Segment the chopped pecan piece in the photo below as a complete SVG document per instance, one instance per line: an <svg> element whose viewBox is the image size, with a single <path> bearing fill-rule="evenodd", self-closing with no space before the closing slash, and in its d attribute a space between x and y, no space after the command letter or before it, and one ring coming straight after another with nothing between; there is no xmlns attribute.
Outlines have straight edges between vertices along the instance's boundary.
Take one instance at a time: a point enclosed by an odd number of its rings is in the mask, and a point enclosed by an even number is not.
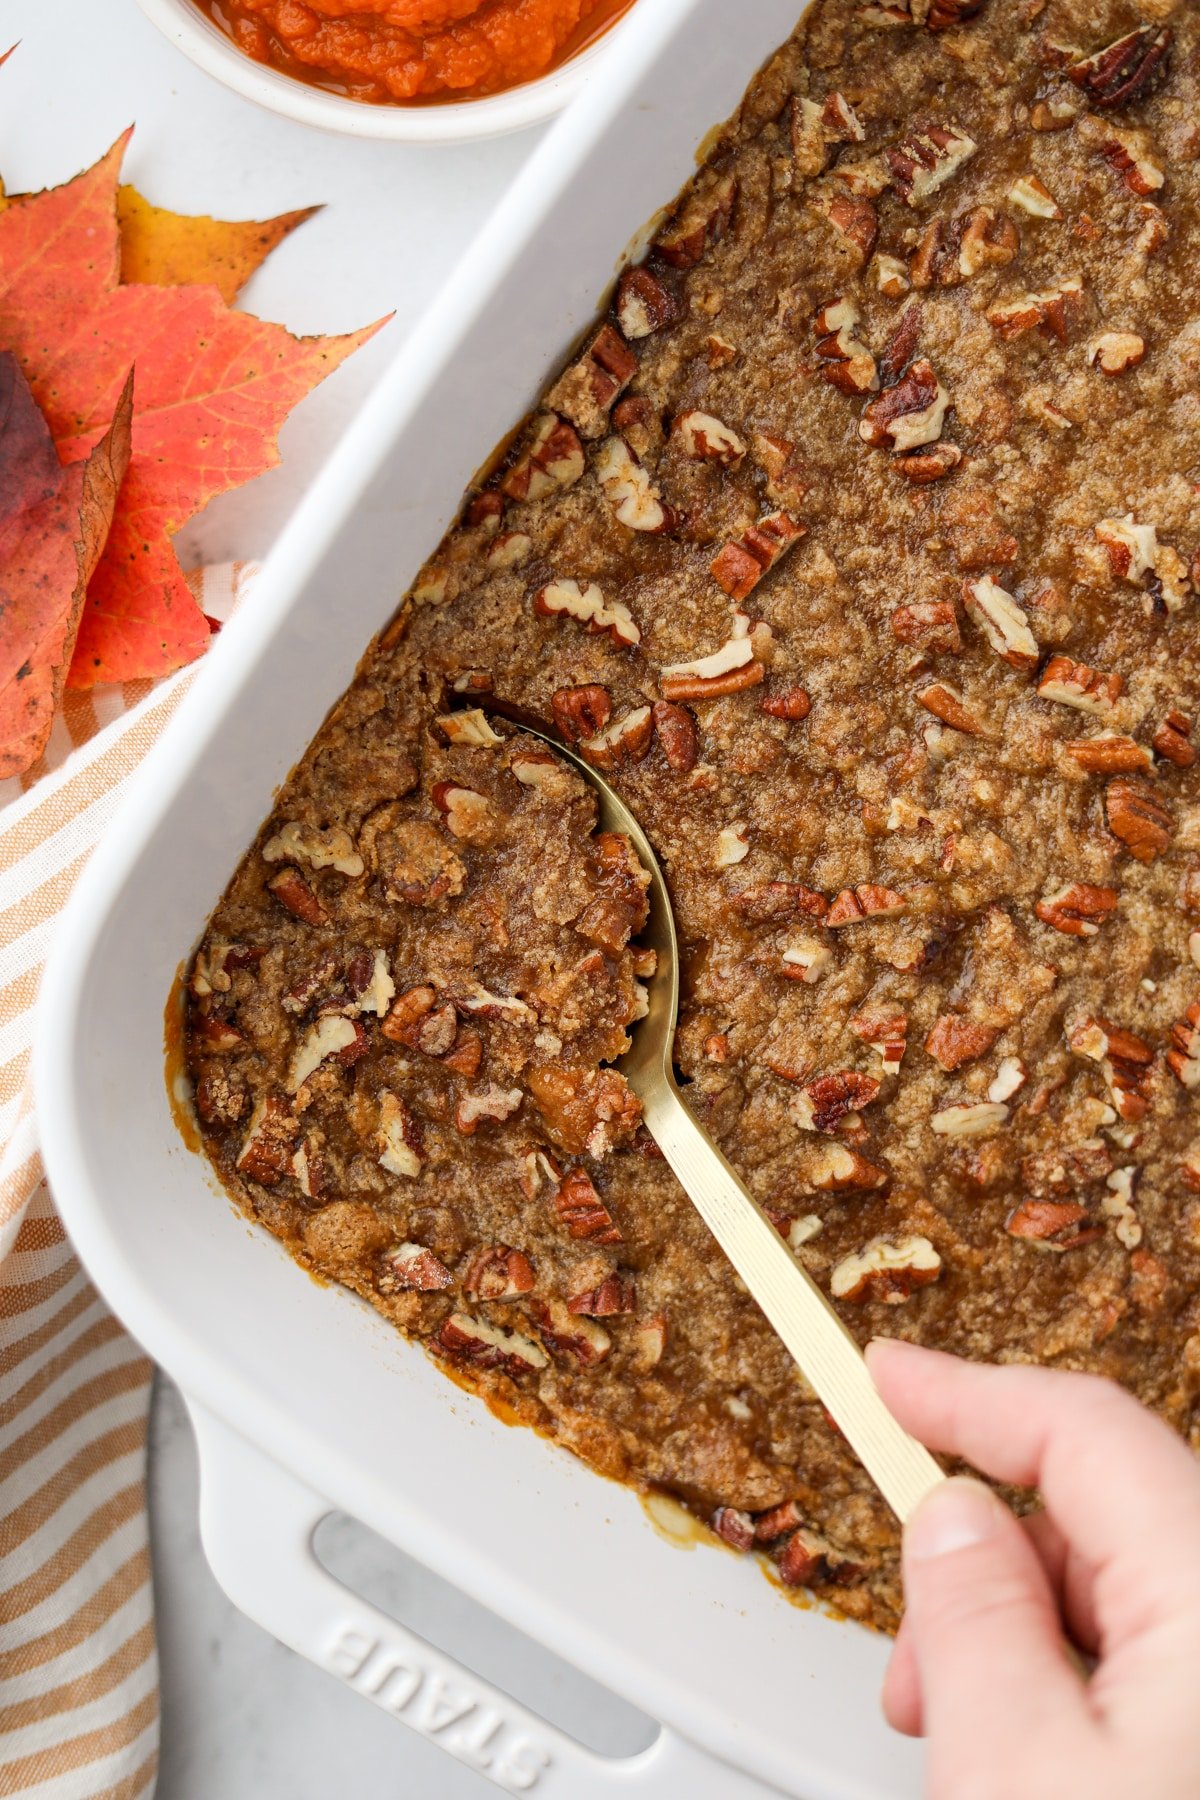
<svg viewBox="0 0 1200 1800"><path fill-rule="evenodd" d="M833 963L832 951L812 938L802 938L789 944L782 953L780 971L785 978L813 985L827 974Z"/></svg>
<svg viewBox="0 0 1200 1800"><path fill-rule="evenodd" d="M934 32L948 29L973 17L982 10L985 0L931 0L925 19L926 29Z"/></svg>
<svg viewBox="0 0 1200 1800"><path fill-rule="evenodd" d="M632 1334L632 1349L634 1366L643 1373L658 1366L665 1351L668 1331L666 1316L660 1314L639 1322L634 1328Z"/></svg>
<svg viewBox="0 0 1200 1800"><path fill-rule="evenodd" d="M600 768L608 770L642 760L649 750L653 729L652 708L646 705L624 714L600 731L581 741L579 747L588 760Z"/></svg>
<svg viewBox="0 0 1200 1800"><path fill-rule="evenodd" d="M611 697L605 687L595 684L559 688L552 697L551 705L552 716L562 736L572 743L595 735L607 725L612 715Z"/></svg>
<svg viewBox="0 0 1200 1800"><path fill-rule="evenodd" d="M1134 1033L1114 1025L1108 1020L1082 1013L1074 1013L1064 1022L1067 1042L1074 1053L1100 1065L1114 1106L1123 1120L1135 1122L1144 1117L1148 1107L1150 1089L1149 1084L1154 1057L1153 1049Z"/></svg>
<svg viewBox="0 0 1200 1800"><path fill-rule="evenodd" d="M458 746L487 748L498 745L503 741L493 730L485 713L479 709L469 709L437 717L436 723L450 744Z"/></svg>
<svg viewBox="0 0 1200 1800"><path fill-rule="evenodd" d="M828 901L823 895L798 883L776 881L747 888L732 896L732 904L745 921L752 925L772 923L803 917L824 919L829 909Z"/></svg>
<svg viewBox="0 0 1200 1800"><path fill-rule="evenodd" d="M901 893L879 884L860 884L856 888L843 890L835 897L825 916L824 923L831 928L855 924L871 917L896 915L904 910L905 900Z"/></svg>
<svg viewBox="0 0 1200 1800"><path fill-rule="evenodd" d="M289 1170L294 1145L299 1134L299 1126L290 1108L281 1096L269 1093L255 1104L248 1127L236 1160L236 1167L241 1174L263 1186L275 1186Z"/></svg>
<svg viewBox="0 0 1200 1800"><path fill-rule="evenodd" d="M301 822L287 821L263 844L262 855L265 862L305 863L314 870L330 868L349 877L360 877L364 871L363 859L356 851L350 834L338 826L322 830Z"/></svg>
<svg viewBox="0 0 1200 1800"><path fill-rule="evenodd" d="M658 736L667 764L675 773L686 774L694 768L699 755L699 732L694 716L684 707L663 699L652 706L653 727Z"/></svg>
<svg viewBox="0 0 1200 1800"><path fill-rule="evenodd" d="M1175 613L1183 607L1192 585L1184 558L1171 546L1160 542L1154 524L1138 524L1131 512L1122 517L1101 520L1095 527L1095 535L1106 549L1114 574L1132 585L1144 587L1148 598L1144 605L1147 613Z"/></svg>
<svg viewBox="0 0 1200 1800"><path fill-rule="evenodd" d="M962 460L962 451L953 443L939 441L922 450L912 451L897 458L894 466L903 477L914 484L925 485L945 478Z"/></svg>
<svg viewBox="0 0 1200 1800"><path fill-rule="evenodd" d="M451 1049L443 1054L441 1059L446 1068L472 1079L478 1074L483 1058L483 1041L476 1031L466 1030L459 1033Z"/></svg>
<svg viewBox="0 0 1200 1800"><path fill-rule="evenodd" d="M431 788L431 798L435 806L444 815L447 828L454 837L463 841L485 841L491 832L493 820L492 808L487 798L476 790L451 781L440 781Z"/></svg>
<svg viewBox="0 0 1200 1800"><path fill-rule="evenodd" d="M1151 157L1149 140L1144 132L1120 128L1112 121L1085 114L1079 121L1078 134L1085 143L1104 159L1121 179L1127 189L1141 198L1162 189L1165 178L1162 170Z"/></svg>
<svg viewBox="0 0 1200 1800"><path fill-rule="evenodd" d="M497 536L487 553L487 566L494 570L517 568L527 560L533 548L532 538L526 532L512 531Z"/></svg>
<svg viewBox="0 0 1200 1800"><path fill-rule="evenodd" d="M891 630L898 641L934 654L944 653L959 654L962 645L957 613L952 601L916 602L896 608L890 616Z"/></svg>
<svg viewBox="0 0 1200 1800"><path fill-rule="evenodd" d="M1124 689L1121 675L1099 671L1061 654L1054 654L1044 669L1037 690L1039 696L1048 700L1053 700L1099 717L1107 717Z"/></svg>
<svg viewBox="0 0 1200 1800"><path fill-rule="evenodd" d="M495 1084L490 1084L479 1092L466 1094L459 1102L455 1114L455 1125L462 1135L474 1135L482 1121L505 1121L517 1111L523 1099L522 1091L518 1088L504 1089Z"/></svg>
<svg viewBox="0 0 1200 1800"><path fill-rule="evenodd" d="M1100 50L1068 66L1066 73L1069 79L1085 92L1093 105L1106 110L1127 105L1145 97L1167 72L1169 52L1173 34L1169 27L1144 24Z"/></svg>
<svg viewBox="0 0 1200 1800"><path fill-rule="evenodd" d="M888 298L897 299L908 293L912 284L905 265L898 257L878 253L875 259L877 282L880 292Z"/></svg>
<svg viewBox="0 0 1200 1800"><path fill-rule="evenodd" d="M794 543L804 536L806 528L784 511L778 511L761 518L738 538L725 545L711 564L711 572L725 592L737 602L746 599L762 578Z"/></svg>
<svg viewBox="0 0 1200 1800"><path fill-rule="evenodd" d="M365 1031L358 1021L339 1014L323 1014L313 1023L293 1055L289 1067L287 1087L289 1093L295 1095L326 1058L335 1057L342 1066L351 1066L363 1056L369 1047Z"/></svg>
<svg viewBox="0 0 1200 1800"><path fill-rule="evenodd" d="M582 1314L573 1314L565 1303L556 1298L546 1302L534 1302L532 1308L542 1340L553 1350L575 1356L584 1367L594 1366L608 1357L613 1343L607 1331Z"/></svg>
<svg viewBox="0 0 1200 1800"><path fill-rule="evenodd" d="M993 647L1013 668L1026 672L1035 668L1040 654L1037 641L1029 627L1028 616L1012 595L1002 588L988 575L964 581L962 590L965 609Z"/></svg>
<svg viewBox="0 0 1200 1800"><path fill-rule="evenodd" d="M689 269L700 263L710 248L722 238L732 218L738 190L737 178L732 174L711 170L690 188L679 209L655 240L655 247L667 263L676 268Z"/></svg>
<svg viewBox="0 0 1200 1800"><path fill-rule="evenodd" d="M749 1551L755 1543L755 1526L752 1514L727 1506L721 1506L716 1509L710 1520L710 1529L727 1544L739 1551Z"/></svg>
<svg viewBox="0 0 1200 1800"><path fill-rule="evenodd" d="M673 529L677 519L673 509L665 504L650 475L623 437L614 435L605 439L595 458L594 467L597 478L619 523L639 533L662 534Z"/></svg>
<svg viewBox="0 0 1200 1800"><path fill-rule="evenodd" d="M999 1103L1006 1102L1023 1086L1027 1078L1027 1071L1021 1059L1017 1057L1007 1057L1002 1059L997 1072L987 1090L987 1097L990 1102Z"/></svg>
<svg viewBox="0 0 1200 1800"><path fill-rule="evenodd" d="M636 1293L633 1281L617 1271L612 1271L594 1288L570 1296L567 1303L568 1311L574 1315L582 1314L594 1318L600 1318L632 1313L636 1307Z"/></svg>
<svg viewBox="0 0 1200 1800"><path fill-rule="evenodd" d="M645 267L626 268L618 284L616 300L616 313L621 330L627 339L642 339L652 335L674 321L679 316L680 308L671 290Z"/></svg>
<svg viewBox="0 0 1200 1800"><path fill-rule="evenodd" d="M736 467L745 457L746 447L741 438L727 425L713 415L693 409L678 415L672 429L684 454L694 460L715 462L721 467Z"/></svg>
<svg viewBox="0 0 1200 1800"><path fill-rule="evenodd" d="M838 233L848 248L854 269L862 269L870 259L877 238L879 225L876 207L869 199L834 193L813 197L813 203Z"/></svg>
<svg viewBox="0 0 1200 1800"><path fill-rule="evenodd" d="M898 193L910 207L917 207L947 183L979 147L969 136L956 127L917 122L907 131L896 146L885 150L884 155Z"/></svg>
<svg viewBox="0 0 1200 1800"><path fill-rule="evenodd" d="M832 1134L848 1115L871 1103L877 1098L881 1085L878 1079L853 1070L842 1070L815 1078L805 1083L791 1103L790 1112L793 1119L803 1129Z"/></svg>
<svg viewBox="0 0 1200 1800"><path fill-rule="evenodd" d="M959 277L969 280L986 268L1008 266L1017 256L1020 245L1019 234L1014 222L996 208L986 205L975 208L964 218L956 222L957 252L956 266ZM954 285L943 277L941 285Z"/></svg>
<svg viewBox="0 0 1200 1800"><path fill-rule="evenodd" d="M1150 863L1169 846L1174 827L1172 815L1145 783L1121 777L1109 782L1105 796L1106 815L1109 828L1139 862Z"/></svg>
<svg viewBox="0 0 1200 1800"><path fill-rule="evenodd" d="M934 442L941 434L949 397L929 362L918 358L898 382L868 403L859 425L859 435L866 442L878 448L885 448L896 454Z"/></svg>
<svg viewBox="0 0 1200 1800"><path fill-rule="evenodd" d="M528 1087L549 1131L569 1154L602 1158L614 1148L632 1141L641 1121L641 1105L621 1074L611 1068L582 1069L561 1063L554 1065L534 1065L527 1074Z"/></svg>
<svg viewBox="0 0 1200 1800"><path fill-rule="evenodd" d="M462 1312L456 1312L445 1321L432 1345L434 1349L483 1369L500 1369L515 1374L546 1368L549 1360L543 1348L527 1336L495 1326Z"/></svg>
<svg viewBox="0 0 1200 1800"><path fill-rule="evenodd" d="M569 488L582 478L586 465L582 443L573 426L548 412L536 421L528 448L516 461L500 483L503 493L515 501L538 500L556 491Z"/></svg>
<svg viewBox="0 0 1200 1800"><path fill-rule="evenodd" d="M627 607L621 602L609 603L598 585L591 583L584 586L576 580L558 579L544 586L535 593L533 604L536 612L546 617L565 616L579 620L592 635L607 632L616 647L632 647L640 642L641 634Z"/></svg>
<svg viewBox="0 0 1200 1800"><path fill-rule="evenodd" d="M427 1247L411 1242L404 1242L383 1253L383 1267L379 1282L380 1292L387 1293L402 1291L435 1292L452 1285L453 1276L444 1263Z"/></svg>
<svg viewBox="0 0 1200 1800"><path fill-rule="evenodd" d="M1008 1120L1008 1108L1006 1104L988 1101L973 1103L954 1103L933 1114L930 1120L931 1129L938 1135L960 1138L991 1135Z"/></svg>
<svg viewBox="0 0 1200 1800"><path fill-rule="evenodd" d="M522 1252L505 1245L492 1245L480 1249L473 1254L462 1277L463 1292L472 1300L484 1302L511 1300L531 1292L534 1286L534 1271L528 1257Z"/></svg>
<svg viewBox="0 0 1200 1800"><path fill-rule="evenodd" d="M1062 210L1052 194L1036 175L1017 179L1009 189L1007 197L1010 202L1032 216L1054 220L1061 220L1063 216Z"/></svg>
<svg viewBox="0 0 1200 1800"><path fill-rule="evenodd" d="M879 376L873 354L856 332L862 316L853 301L841 298L820 310L815 317L816 353L824 365L821 372L825 379L840 391L852 397L878 390Z"/></svg>
<svg viewBox="0 0 1200 1800"><path fill-rule="evenodd" d="M811 699L806 690L797 685L785 688L774 688L761 698L758 710L772 717L791 723L802 722L811 712Z"/></svg>
<svg viewBox="0 0 1200 1800"><path fill-rule="evenodd" d="M1035 329L1048 339L1064 344L1069 341L1071 326L1083 307L1083 284L1079 278L1068 278L1056 288L1024 293L991 306L986 313L988 322L1001 338L1007 341Z"/></svg>
<svg viewBox="0 0 1200 1800"><path fill-rule="evenodd" d="M831 1291L835 1299L850 1301L871 1300L891 1305L903 1303L919 1288L935 1282L941 1271L942 1259L928 1239L918 1234L895 1240L878 1237L871 1240L860 1253L846 1257L834 1267L831 1279Z"/></svg>
<svg viewBox="0 0 1200 1800"><path fill-rule="evenodd" d="M803 96L793 96L789 108L789 126L793 161L796 173L807 179L821 174L826 167L830 145L841 142L862 142L866 131L845 96L835 90L822 103Z"/></svg>
<svg viewBox="0 0 1200 1800"><path fill-rule="evenodd" d="M947 1072L951 1072L986 1055L999 1035L997 1028L980 1024L956 1014L942 1014L936 1020L925 1041L924 1049Z"/></svg>
<svg viewBox="0 0 1200 1800"><path fill-rule="evenodd" d="M302 922L313 926L327 923L329 916L324 906L308 883L295 867L285 866L267 882L267 887L287 912Z"/></svg>
<svg viewBox="0 0 1200 1800"><path fill-rule="evenodd" d="M589 346L583 357L564 373L547 397L547 404L574 425L584 439L597 439L607 430L611 407L638 371L637 359L620 333L606 323Z"/></svg>
<svg viewBox="0 0 1200 1800"><path fill-rule="evenodd" d="M1190 741L1192 726L1191 718L1177 709L1172 709L1158 727L1152 740L1154 750L1161 757L1179 767L1188 768L1196 761L1196 750Z"/></svg>
<svg viewBox="0 0 1200 1800"><path fill-rule="evenodd" d="M872 1163L857 1151L839 1143L831 1142L818 1148L806 1171L812 1186L820 1191L836 1192L880 1189L888 1182L888 1172Z"/></svg>
<svg viewBox="0 0 1200 1800"><path fill-rule="evenodd" d="M1108 331L1091 340L1087 348L1087 360L1090 366L1098 367L1105 375L1115 377L1140 364L1144 358L1146 349L1145 340L1141 335L1127 331Z"/></svg>
<svg viewBox="0 0 1200 1800"><path fill-rule="evenodd" d="M226 1054L245 1047L248 1041L244 1033L229 1019L218 1013L197 1011L193 1015L190 1025L191 1034L197 1042L198 1050L204 1054Z"/></svg>
<svg viewBox="0 0 1200 1800"><path fill-rule="evenodd" d="M957 731L970 735L979 735L984 728L966 706L960 694L946 683L937 682L923 689L917 696L919 703L946 725Z"/></svg>
<svg viewBox="0 0 1200 1800"><path fill-rule="evenodd" d="M1039 920L1066 935L1079 936L1095 936L1104 922L1112 915L1119 901L1118 890L1073 881L1035 903L1034 912Z"/></svg>
<svg viewBox="0 0 1200 1800"><path fill-rule="evenodd" d="M1189 1092L1200 1086L1200 1002L1193 1002L1186 1010L1184 1021L1175 1022L1172 1028L1172 1047L1165 1059L1173 1074Z"/></svg>
<svg viewBox="0 0 1200 1800"><path fill-rule="evenodd" d="M1063 747L1066 754L1081 768L1090 773L1113 774L1146 772L1151 767L1151 759L1147 750L1128 736L1112 733L1102 733L1092 737L1068 740Z"/></svg>
<svg viewBox="0 0 1200 1800"><path fill-rule="evenodd" d="M380 1095L379 1163L388 1173L413 1180L419 1175L422 1165L422 1142L419 1128L409 1108L399 1096L386 1091Z"/></svg>
<svg viewBox="0 0 1200 1800"><path fill-rule="evenodd" d="M1035 1242L1043 1247L1060 1253L1092 1240L1101 1235L1098 1230L1078 1231L1078 1227L1088 1216L1086 1208L1078 1203L1031 1199L1024 1199L1007 1217L1005 1229L1011 1236Z"/></svg>
<svg viewBox="0 0 1200 1800"><path fill-rule="evenodd" d="M891 1075L897 1074L906 1050L908 1021L906 1014L887 1007L874 1007L852 1016L849 1021L849 1030L881 1054L883 1073Z"/></svg>

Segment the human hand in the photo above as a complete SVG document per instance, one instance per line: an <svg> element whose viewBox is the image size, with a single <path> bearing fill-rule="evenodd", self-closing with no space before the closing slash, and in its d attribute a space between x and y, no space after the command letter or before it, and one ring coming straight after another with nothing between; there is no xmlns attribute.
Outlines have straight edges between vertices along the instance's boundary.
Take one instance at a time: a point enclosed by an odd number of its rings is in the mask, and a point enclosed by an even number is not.
<svg viewBox="0 0 1200 1800"><path fill-rule="evenodd" d="M1182 1440L1117 1386L1095 1378L1034 1367L978 1365L896 1341L876 1340L867 1351L870 1370L884 1399L901 1424L931 1448L958 1455L999 1481L1040 1488L1045 1510L1021 1523L979 1482L957 1478L926 1497L905 1529L903 1552L906 1610L882 1691L885 1715L897 1730L927 1739L929 1800L1193 1800L1200 1796L1200 1720L1194 1688L1200 1661L1200 1469ZM1067 1636L1097 1662L1086 1684L1071 1662Z"/></svg>

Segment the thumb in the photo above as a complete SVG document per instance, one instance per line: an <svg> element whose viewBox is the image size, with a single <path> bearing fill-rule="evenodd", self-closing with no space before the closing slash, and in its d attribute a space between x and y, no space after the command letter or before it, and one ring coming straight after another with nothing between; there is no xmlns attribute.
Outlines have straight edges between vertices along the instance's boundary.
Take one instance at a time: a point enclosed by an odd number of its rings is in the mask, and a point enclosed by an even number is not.
<svg viewBox="0 0 1200 1800"><path fill-rule="evenodd" d="M907 1626L915 1657L935 1792L957 1792L961 1780L996 1754L1006 1769L1044 1728L1060 1733L1085 1718L1084 1691L1068 1663L1056 1603L1044 1569L1017 1520L991 1491L975 1480L958 1478L942 1483L925 1498L905 1527L903 1551Z"/></svg>

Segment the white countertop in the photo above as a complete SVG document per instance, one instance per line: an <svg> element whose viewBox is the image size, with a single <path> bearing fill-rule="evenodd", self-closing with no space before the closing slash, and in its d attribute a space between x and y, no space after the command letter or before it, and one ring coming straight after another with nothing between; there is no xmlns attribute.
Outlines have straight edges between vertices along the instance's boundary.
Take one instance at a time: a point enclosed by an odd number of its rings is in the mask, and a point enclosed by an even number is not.
<svg viewBox="0 0 1200 1800"><path fill-rule="evenodd" d="M8 0L2 40L21 44L3 71L4 115L0 168L9 193L55 185L94 161L128 123L137 121L125 172L154 203L227 217L263 217L322 200L327 208L277 251L244 293L245 306L302 332L334 332L394 311L394 322L302 405L281 433L282 466L248 487L218 500L180 536L184 562L261 556L410 323L425 304L535 140L529 135L466 147L418 149L325 137L259 111L208 80L161 40L131 0ZM179 1393L159 1379L151 1435L151 1502L163 1686L162 1800L322 1800L369 1792L405 1800L481 1800L497 1790L267 1637L228 1605L209 1572L197 1539L197 1458ZM626 1710L592 1692L496 1622L489 1635L492 1663L508 1667L527 1700L539 1684L556 1694L556 1715L582 1723L587 1735L618 1733ZM418 1629L461 1626L461 1606L413 1566L385 1570L368 1544L341 1532L342 1568L361 1571L380 1605L386 1588ZM622 1748L634 1748L626 1716Z"/></svg>

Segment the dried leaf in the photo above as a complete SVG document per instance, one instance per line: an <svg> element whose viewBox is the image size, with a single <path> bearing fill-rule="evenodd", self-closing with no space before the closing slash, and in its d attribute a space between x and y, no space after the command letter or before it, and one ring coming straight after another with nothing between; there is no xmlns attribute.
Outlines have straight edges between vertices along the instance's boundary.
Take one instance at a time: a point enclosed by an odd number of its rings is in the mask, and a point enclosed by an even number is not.
<svg viewBox="0 0 1200 1800"><path fill-rule="evenodd" d="M214 496L259 474L277 461L276 432L296 402L378 329L378 324L344 336L297 339L284 328L229 310L213 287L121 286L116 192L127 132L94 167L57 189L14 199L0 211L0 340L15 351L66 464L86 458L110 426L127 369L137 360L132 456L107 545L91 582L69 679L71 687L166 673L202 653L211 630L187 587L171 546L171 535Z"/></svg>
<svg viewBox="0 0 1200 1800"><path fill-rule="evenodd" d="M125 284L166 285L215 285L228 305L232 305L241 288L276 246L321 208L313 207L290 212L265 221L222 221L206 215L186 216L152 205L134 187L122 184L117 193L117 212L120 235L120 280Z"/></svg>
<svg viewBox="0 0 1200 1800"><path fill-rule="evenodd" d="M62 694L87 588L106 541L130 452L134 376L128 374L109 428L84 459L66 468L59 463L49 429L13 354L0 352L0 769L3 778L27 771L43 753Z"/></svg>

